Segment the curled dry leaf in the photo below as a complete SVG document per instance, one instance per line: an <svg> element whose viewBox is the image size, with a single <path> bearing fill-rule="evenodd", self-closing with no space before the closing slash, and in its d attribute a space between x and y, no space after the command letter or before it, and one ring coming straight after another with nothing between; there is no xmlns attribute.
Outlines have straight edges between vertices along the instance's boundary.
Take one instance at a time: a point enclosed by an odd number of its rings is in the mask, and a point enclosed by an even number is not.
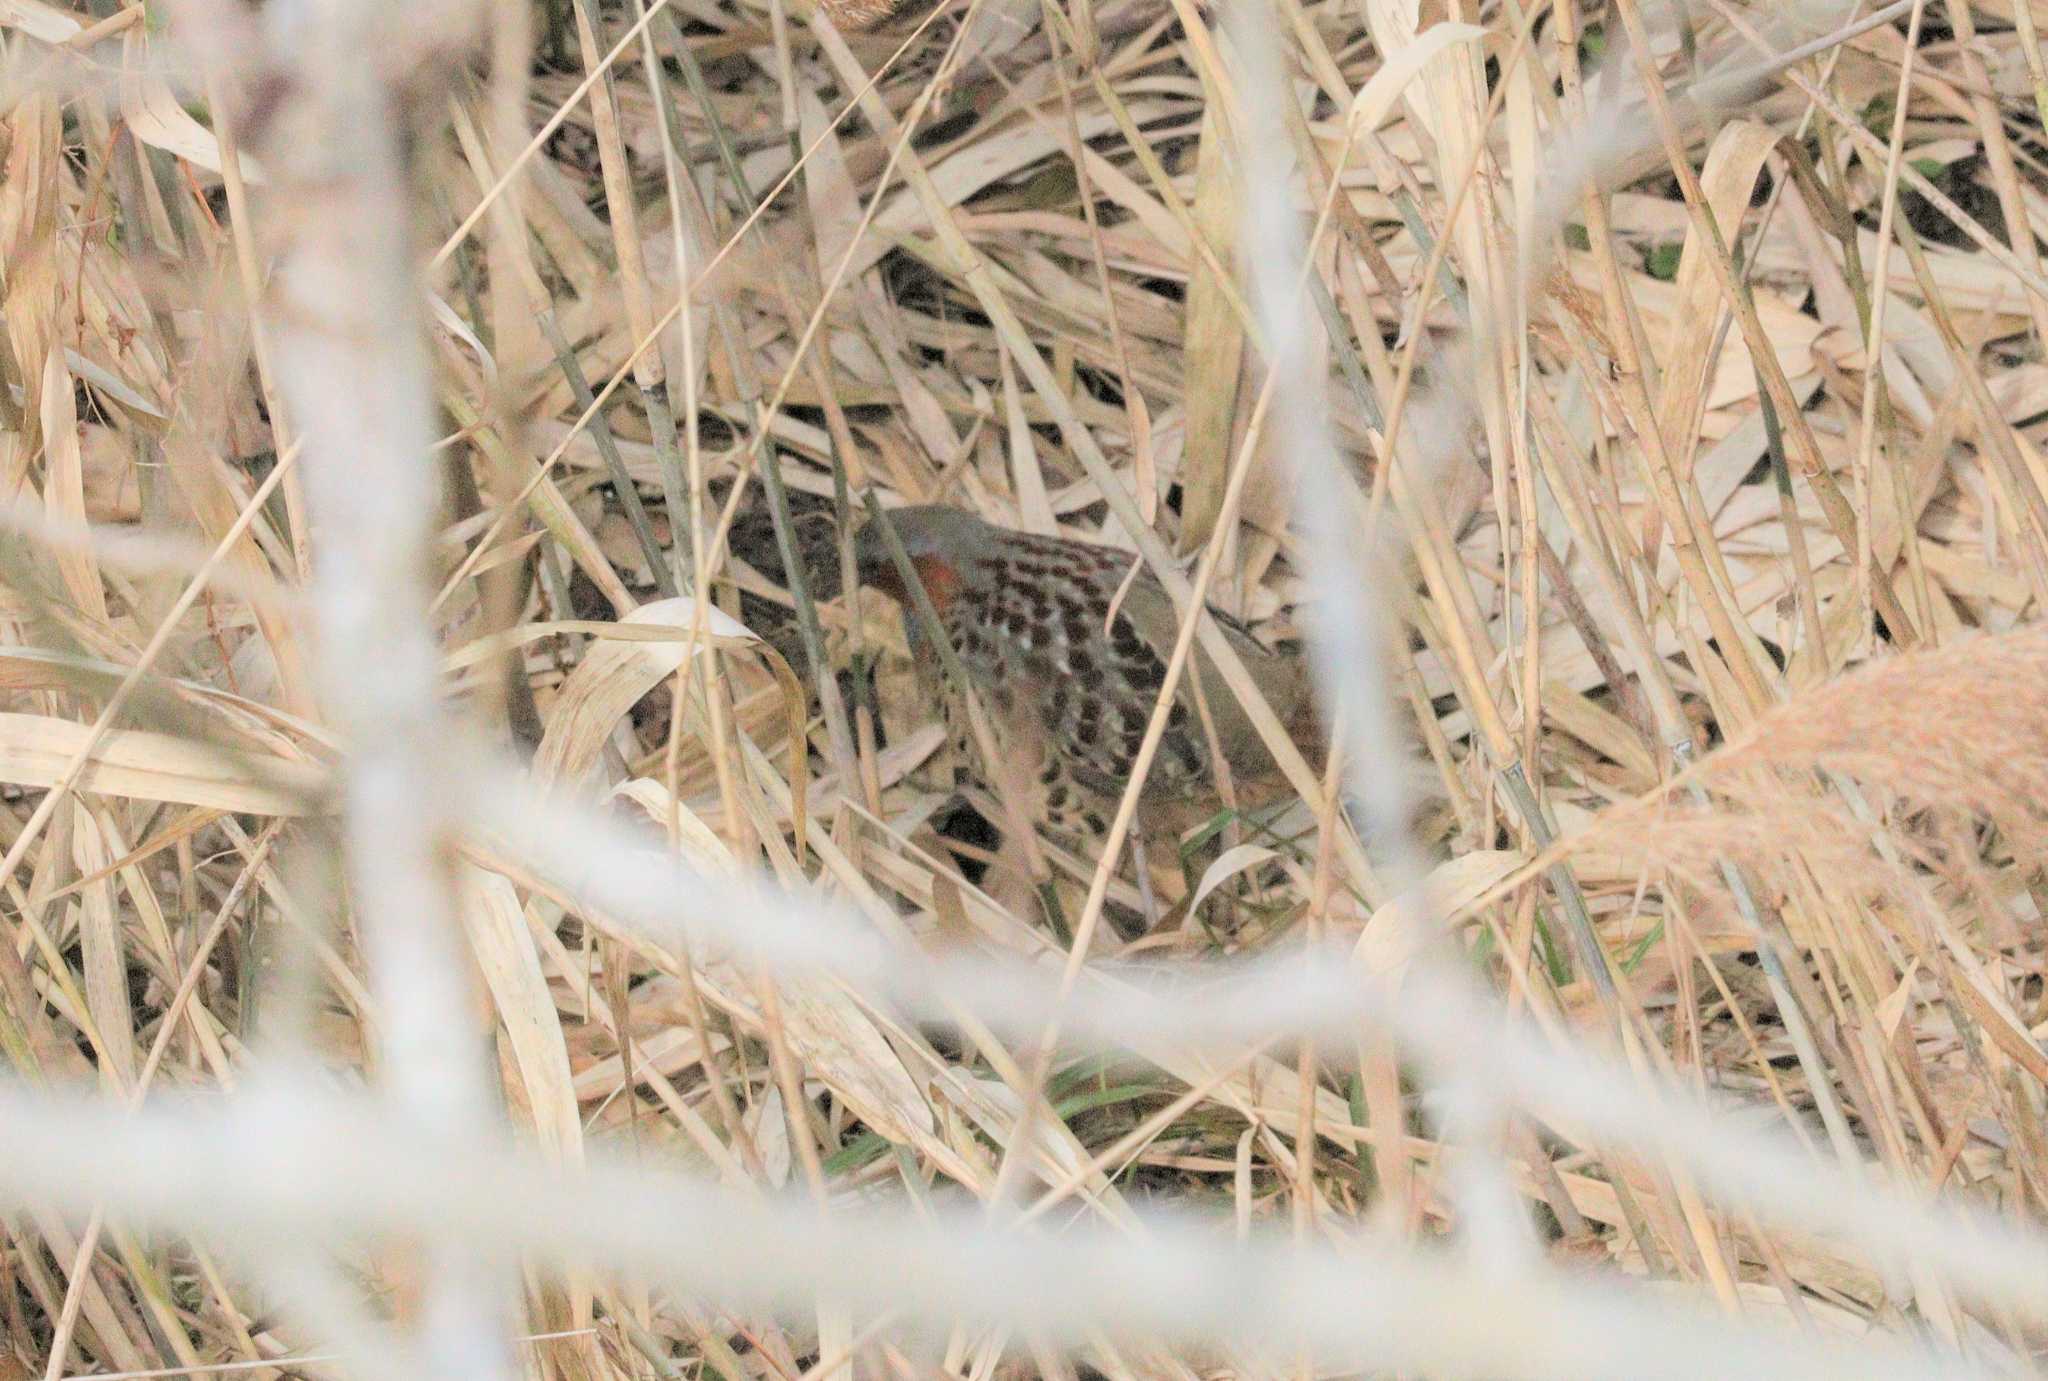
<svg viewBox="0 0 2048 1381"><path fill-rule="evenodd" d="M703 635L696 635L699 603L686 595L642 605L616 625L578 624L579 629L601 634L560 692L534 763L535 780L558 787L581 780L595 762L605 740L634 704L708 645L745 648L762 656L778 677L790 718L790 773L794 789L793 828L800 849L804 835L804 804L807 773L807 749L804 732L805 699L793 673L777 652L738 621L711 605L702 606ZM656 629L670 630L673 636L646 636Z"/></svg>
<svg viewBox="0 0 2048 1381"><path fill-rule="evenodd" d="M82 792L153 801L165 801L261 815L302 816L319 810L326 797L328 774L308 764L229 750L189 739L142 730L113 730L102 736L76 786ZM53 787L90 735L87 726L54 717L25 714L0 714L0 782L35 788Z"/></svg>
<svg viewBox="0 0 2048 1381"><path fill-rule="evenodd" d="M1443 918L1453 917L1526 859L1516 850L1475 851L1446 861L1432 870L1419 889L1376 908L1354 946L1351 962L1364 974L1399 979L1423 950L1443 933Z"/></svg>

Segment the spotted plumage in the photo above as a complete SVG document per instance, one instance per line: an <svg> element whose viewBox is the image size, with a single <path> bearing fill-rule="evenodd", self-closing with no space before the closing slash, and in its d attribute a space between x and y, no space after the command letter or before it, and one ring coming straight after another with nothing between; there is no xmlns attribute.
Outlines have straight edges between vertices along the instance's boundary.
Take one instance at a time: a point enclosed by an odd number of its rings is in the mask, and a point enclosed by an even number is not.
<svg viewBox="0 0 2048 1381"><path fill-rule="evenodd" d="M957 747L997 793L1023 792L1026 817L1073 842L1103 833L1132 774L1146 726L1160 695L1177 625L1171 600L1148 571L1131 572L1135 556L1114 549L995 527L964 511L941 507L897 509L891 519L989 722L1000 763L981 762L967 730L963 698L948 686L883 536L871 526L857 537L855 555L862 580L904 602L908 639L920 669L945 711ZM1214 802L1215 790L1210 745L1186 677L1172 699L1168 724L1141 791L1141 805L1160 825L1178 824L1176 807ZM1197 653L1201 692L1226 758L1239 781L1272 777L1273 765L1249 720L1205 654ZM1312 713L1301 663L1263 647L1242 627L1218 612L1219 622L1284 723L1305 731Z"/></svg>

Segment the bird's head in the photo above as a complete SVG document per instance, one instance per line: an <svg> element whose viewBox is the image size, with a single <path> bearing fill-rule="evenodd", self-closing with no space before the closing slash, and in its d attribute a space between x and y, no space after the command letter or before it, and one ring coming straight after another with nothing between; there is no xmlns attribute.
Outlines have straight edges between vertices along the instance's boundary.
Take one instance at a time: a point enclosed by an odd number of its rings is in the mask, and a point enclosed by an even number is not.
<svg viewBox="0 0 2048 1381"><path fill-rule="evenodd" d="M973 513L939 504L892 509L887 515L926 591L941 614L959 589L966 565L991 548L994 536L989 526ZM853 554L861 583L880 590L903 603L909 603L908 592L879 521L871 520L855 537Z"/></svg>

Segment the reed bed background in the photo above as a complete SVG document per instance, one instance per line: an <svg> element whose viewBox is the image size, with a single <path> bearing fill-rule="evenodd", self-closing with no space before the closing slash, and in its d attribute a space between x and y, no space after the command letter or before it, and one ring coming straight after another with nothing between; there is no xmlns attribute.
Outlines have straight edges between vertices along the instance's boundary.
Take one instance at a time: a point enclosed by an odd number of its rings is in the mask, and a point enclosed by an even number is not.
<svg viewBox="0 0 2048 1381"><path fill-rule="evenodd" d="M0 1376L400 1374L753 1378L1318 1375L2035 1375L2048 1340L2048 948L2042 940L2048 775L2048 275L2046 5L1339 0L913 0L894 16L852 0L369 4L1 0L0 401ZM1188 636L1221 642L1201 598L1317 662L1334 750L1285 762L1294 800L1218 816L1170 855L1046 856L1050 915L1018 915L979 888L1001 804L949 785L893 606L855 588L846 537L875 505L938 501L1132 550L1176 594Z"/></svg>

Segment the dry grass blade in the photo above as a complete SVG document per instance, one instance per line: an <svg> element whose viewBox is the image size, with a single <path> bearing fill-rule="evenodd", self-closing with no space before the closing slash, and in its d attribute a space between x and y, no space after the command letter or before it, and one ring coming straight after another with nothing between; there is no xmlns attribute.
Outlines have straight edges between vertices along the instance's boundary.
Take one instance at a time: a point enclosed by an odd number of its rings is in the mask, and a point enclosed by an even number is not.
<svg viewBox="0 0 2048 1381"><path fill-rule="evenodd" d="M2031 1375L2048 1355L2048 640L2048 282L2043 0L1839 2L1176 0L477 0L132 6L0 1L0 1113L0 1376L478 1373L767 1381L1291 1375ZM927 502L1110 549L1147 576L1115 604L1165 629L1099 837L1066 833L1001 766L1029 738L994 684L964 753L928 692L974 664L949 635L863 590L853 531L869 514ZM1232 759L1181 833L1147 827L1183 705L1266 743L1285 783L1254 807ZM1248 656L1313 660L1329 742L1295 743Z"/></svg>

